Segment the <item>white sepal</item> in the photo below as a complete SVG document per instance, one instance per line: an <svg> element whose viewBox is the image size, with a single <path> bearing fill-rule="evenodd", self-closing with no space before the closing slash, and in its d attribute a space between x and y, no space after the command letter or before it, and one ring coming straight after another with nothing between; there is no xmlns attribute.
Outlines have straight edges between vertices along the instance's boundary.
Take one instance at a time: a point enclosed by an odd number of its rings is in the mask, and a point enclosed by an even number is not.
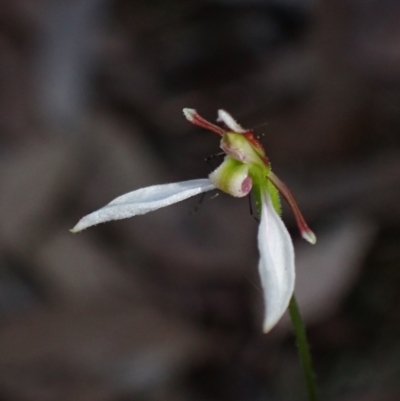
<svg viewBox="0 0 400 401"><path fill-rule="evenodd" d="M215 187L209 179L199 179L182 182L151 186L133 191L118 197L102 208L82 218L71 231L75 233L94 225L113 220L117 220L131 217L143 214L165 207L201 193L215 189Z"/></svg>
<svg viewBox="0 0 400 401"><path fill-rule="evenodd" d="M269 332L276 324L280 319L288 307L289 303L294 291L295 277L295 271L294 250L291 238L284 224L274 208L269 194L265 192L262 198L262 212L258 235L258 245L260 254L259 271L264 294L265 308L265 314L263 328L265 333Z"/></svg>

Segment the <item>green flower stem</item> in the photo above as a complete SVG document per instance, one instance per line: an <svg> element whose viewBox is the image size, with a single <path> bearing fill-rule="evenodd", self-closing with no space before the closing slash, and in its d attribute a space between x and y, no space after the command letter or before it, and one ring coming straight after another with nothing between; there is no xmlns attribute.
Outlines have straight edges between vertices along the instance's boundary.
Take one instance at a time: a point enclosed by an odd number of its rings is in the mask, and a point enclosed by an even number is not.
<svg viewBox="0 0 400 401"><path fill-rule="evenodd" d="M295 296L293 295L290 302L289 307L289 312L296 341L299 356L302 366L308 392L308 399L311 401L318 401L316 384L314 370L313 371L311 356L306 334L305 327L303 323L298 305Z"/></svg>

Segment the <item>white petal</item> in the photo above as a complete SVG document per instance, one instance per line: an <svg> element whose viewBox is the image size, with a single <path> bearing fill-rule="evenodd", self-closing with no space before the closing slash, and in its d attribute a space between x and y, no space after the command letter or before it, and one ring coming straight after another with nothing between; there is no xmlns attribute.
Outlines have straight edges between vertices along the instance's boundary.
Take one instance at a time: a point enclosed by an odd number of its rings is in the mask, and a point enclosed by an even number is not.
<svg viewBox="0 0 400 401"><path fill-rule="evenodd" d="M264 294L265 306L265 315L263 327L264 332L268 332L275 326L286 310L288 306L294 290L295 276L294 251L292 240L283 222L276 212L272 204L269 194L265 193L262 200L262 212L258 236L258 243L260 255L259 270Z"/></svg>
<svg viewBox="0 0 400 401"><path fill-rule="evenodd" d="M219 110L218 111L218 117L217 121L219 122L223 122L229 129L236 133L243 133L247 131L241 127L227 111L221 109Z"/></svg>
<svg viewBox="0 0 400 401"><path fill-rule="evenodd" d="M82 218L71 231L76 232L97 224L113 220L117 220L131 217L143 214L165 207L201 193L215 189L215 186L211 183L209 179L197 179L183 182L152 186L136 190L123 195L115 199L102 208Z"/></svg>

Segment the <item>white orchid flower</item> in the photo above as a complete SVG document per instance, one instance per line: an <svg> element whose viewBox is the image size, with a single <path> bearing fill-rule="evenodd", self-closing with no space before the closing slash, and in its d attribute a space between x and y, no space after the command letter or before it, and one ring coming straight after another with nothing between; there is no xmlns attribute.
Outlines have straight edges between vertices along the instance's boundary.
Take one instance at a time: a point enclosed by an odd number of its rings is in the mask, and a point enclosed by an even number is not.
<svg viewBox="0 0 400 401"><path fill-rule="evenodd" d="M219 189L235 197L243 197L252 192L261 217L258 235L258 246L260 255L259 270L264 295L265 313L263 328L264 332L268 332L275 326L286 310L294 291L295 273L294 249L290 235L280 217L279 193L286 199L293 211L303 238L315 245L316 238L305 222L292 194L287 187L272 171L263 147L250 130L242 128L225 110L218 110L218 120L228 128L219 127L204 119L194 109L183 109L184 114L188 121L196 125L214 132L221 136L221 147L226 155L222 164L205 179L200 179L147 187L122 195L100 209L82 218L71 231L75 233L94 225L113 220L117 220L147 213L165 207L210 190Z"/></svg>

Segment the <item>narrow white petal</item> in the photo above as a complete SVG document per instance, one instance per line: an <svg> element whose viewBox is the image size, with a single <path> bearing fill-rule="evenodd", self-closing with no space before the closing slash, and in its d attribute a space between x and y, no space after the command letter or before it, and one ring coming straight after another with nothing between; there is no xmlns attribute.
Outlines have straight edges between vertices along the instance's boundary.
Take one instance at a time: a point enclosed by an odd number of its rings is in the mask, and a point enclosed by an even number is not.
<svg viewBox="0 0 400 401"><path fill-rule="evenodd" d="M217 121L219 122L223 122L229 129L236 133L243 133L247 131L240 126L236 121L227 111L221 109L219 110L218 111L218 117Z"/></svg>
<svg viewBox="0 0 400 401"><path fill-rule="evenodd" d="M181 201L201 193L215 189L215 186L211 183L209 179L197 179L183 182L152 186L136 190L118 197L102 208L82 218L71 231L75 233L91 226L108 221L122 219L144 214Z"/></svg>
<svg viewBox="0 0 400 401"><path fill-rule="evenodd" d="M292 240L283 222L276 212L272 204L269 194L264 193L262 203L262 212L258 236L258 243L260 255L259 270L264 294L265 306L265 315L263 327L264 332L268 332L275 326L286 310L293 294L295 281L295 274L294 251Z"/></svg>

